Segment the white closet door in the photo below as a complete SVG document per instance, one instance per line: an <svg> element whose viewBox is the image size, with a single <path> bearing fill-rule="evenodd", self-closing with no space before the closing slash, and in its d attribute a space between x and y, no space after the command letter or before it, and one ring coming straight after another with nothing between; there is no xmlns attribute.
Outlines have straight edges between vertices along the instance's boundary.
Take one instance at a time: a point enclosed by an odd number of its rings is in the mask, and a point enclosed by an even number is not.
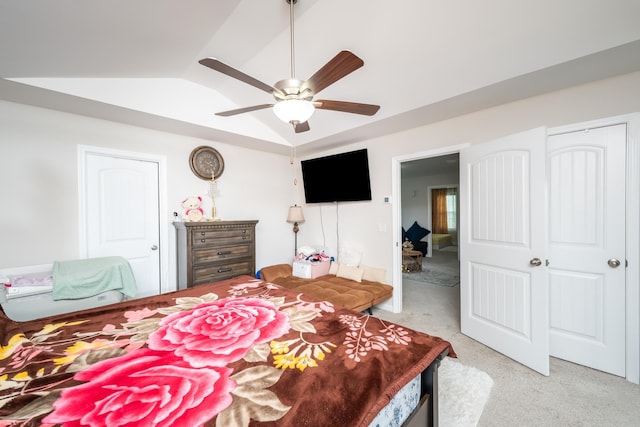
<svg viewBox="0 0 640 427"><path fill-rule="evenodd" d="M545 163L545 128L539 128L497 140L470 146L460 152L460 183L461 329L463 333L545 375L549 375L548 295L544 262L546 258Z"/></svg>
<svg viewBox="0 0 640 427"><path fill-rule="evenodd" d="M626 123L550 136L548 140L549 212L550 348L551 355L583 365L621 376L625 376L625 177Z"/></svg>

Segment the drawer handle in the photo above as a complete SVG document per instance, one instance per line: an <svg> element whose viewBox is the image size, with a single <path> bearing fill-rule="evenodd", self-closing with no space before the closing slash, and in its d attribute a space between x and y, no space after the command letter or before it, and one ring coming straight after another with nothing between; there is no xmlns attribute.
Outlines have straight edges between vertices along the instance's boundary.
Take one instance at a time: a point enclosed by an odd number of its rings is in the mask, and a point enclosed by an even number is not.
<svg viewBox="0 0 640 427"><path fill-rule="evenodd" d="M204 232L199 233L202 235L200 236L204 236L207 234Z"/></svg>
<svg viewBox="0 0 640 427"><path fill-rule="evenodd" d="M231 251L218 251L217 254L220 255L228 255L232 253Z"/></svg>
<svg viewBox="0 0 640 427"><path fill-rule="evenodd" d="M220 268L216 271L219 273L222 273L232 271L232 268Z"/></svg>
<svg viewBox="0 0 640 427"><path fill-rule="evenodd" d="M206 241L206 239L201 239L201 241L200 239L201 243L205 243Z"/></svg>

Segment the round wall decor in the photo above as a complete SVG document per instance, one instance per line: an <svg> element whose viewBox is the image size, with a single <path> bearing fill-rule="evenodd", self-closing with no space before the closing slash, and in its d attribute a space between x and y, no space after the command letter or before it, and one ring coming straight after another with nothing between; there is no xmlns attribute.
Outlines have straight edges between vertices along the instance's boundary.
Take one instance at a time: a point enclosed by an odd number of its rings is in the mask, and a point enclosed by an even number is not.
<svg viewBox="0 0 640 427"><path fill-rule="evenodd" d="M189 162L192 172L201 179L206 180L218 179L222 174L224 170L224 160L218 151L211 147L207 146L199 146L192 151L190 155Z"/></svg>

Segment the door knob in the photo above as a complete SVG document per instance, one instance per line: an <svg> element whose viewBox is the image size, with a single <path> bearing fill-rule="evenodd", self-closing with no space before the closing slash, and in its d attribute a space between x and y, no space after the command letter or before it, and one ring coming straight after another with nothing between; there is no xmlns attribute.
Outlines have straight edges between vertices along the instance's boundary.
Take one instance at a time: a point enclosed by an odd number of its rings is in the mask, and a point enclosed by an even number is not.
<svg viewBox="0 0 640 427"><path fill-rule="evenodd" d="M543 263L542 262L539 258L534 258L530 260L530 265L535 266L539 266Z"/></svg>
<svg viewBox="0 0 640 427"><path fill-rule="evenodd" d="M611 268L615 268L619 266L621 263L618 259L612 258L608 260L608 264Z"/></svg>
<svg viewBox="0 0 640 427"><path fill-rule="evenodd" d="M154 251L158 249L158 246L156 245L152 245L151 248L151 250L155 250Z"/></svg>

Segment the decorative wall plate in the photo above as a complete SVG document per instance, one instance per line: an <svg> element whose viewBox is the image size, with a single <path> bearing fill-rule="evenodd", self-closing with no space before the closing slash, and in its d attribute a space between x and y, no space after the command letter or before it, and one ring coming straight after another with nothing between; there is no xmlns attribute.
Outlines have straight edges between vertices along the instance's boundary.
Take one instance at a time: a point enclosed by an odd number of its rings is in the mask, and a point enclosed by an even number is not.
<svg viewBox="0 0 640 427"><path fill-rule="evenodd" d="M224 170L224 160L218 151L211 147L207 146L200 146L191 151L189 162L192 172L201 179L206 180L218 179L222 174Z"/></svg>

